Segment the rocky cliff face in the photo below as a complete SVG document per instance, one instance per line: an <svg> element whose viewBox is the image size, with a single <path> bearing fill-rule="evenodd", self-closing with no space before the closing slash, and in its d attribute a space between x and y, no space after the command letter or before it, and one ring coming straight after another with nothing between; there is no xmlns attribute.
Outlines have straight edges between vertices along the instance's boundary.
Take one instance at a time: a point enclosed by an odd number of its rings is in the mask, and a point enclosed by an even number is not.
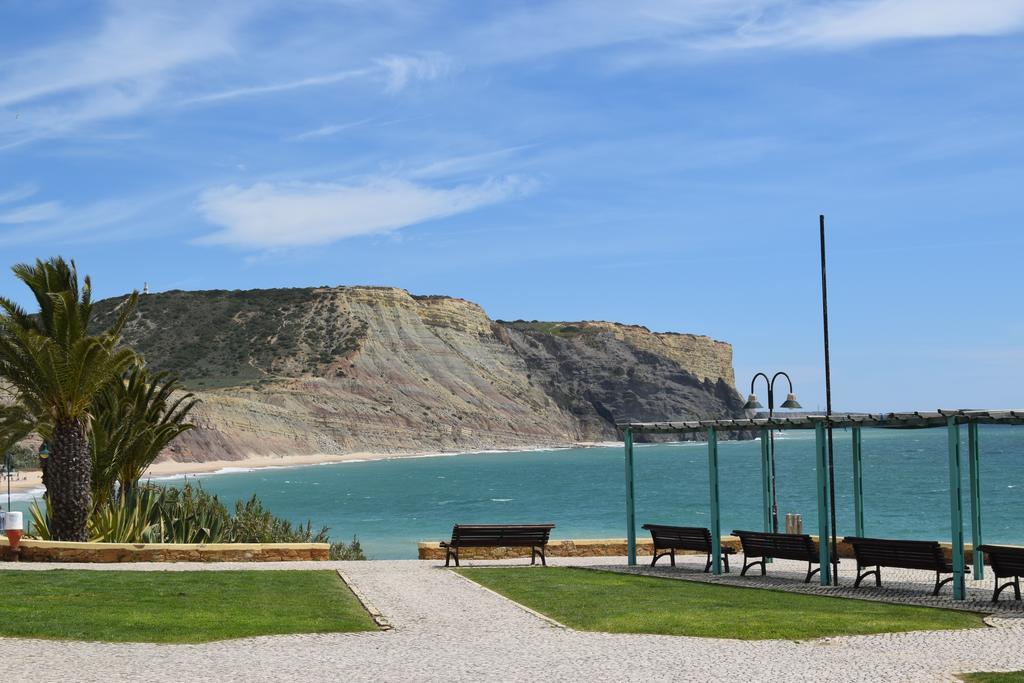
<svg viewBox="0 0 1024 683"><path fill-rule="evenodd" d="M601 322L551 323L492 321L476 303L445 297L418 297L394 288L341 287L337 288L238 291L170 292L144 296L124 335L154 369L171 370L203 399L193 421L200 427L181 438L166 456L181 460L240 459L250 455L458 450L556 445L616 439L615 421L738 416L741 399L735 392L730 345L701 336L651 333L647 329ZM118 301L98 303L98 324L104 324Z"/></svg>

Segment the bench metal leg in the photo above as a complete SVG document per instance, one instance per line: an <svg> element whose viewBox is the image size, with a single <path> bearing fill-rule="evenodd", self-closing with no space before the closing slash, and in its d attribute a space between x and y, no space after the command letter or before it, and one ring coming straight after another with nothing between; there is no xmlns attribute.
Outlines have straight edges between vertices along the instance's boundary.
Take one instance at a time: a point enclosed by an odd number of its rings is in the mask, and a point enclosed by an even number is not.
<svg viewBox="0 0 1024 683"><path fill-rule="evenodd" d="M725 553L722 553L721 558L723 564L723 568L725 573L730 573L729 559L729 555ZM707 557L706 566L703 573L707 573L710 571L712 564L712 558L710 552Z"/></svg>
<svg viewBox="0 0 1024 683"><path fill-rule="evenodd" d="M861 567L858 567L858 575L853 587L855 588L859 587L861 581L869 576L874 575L875 579L876 587L881 587L880 568L881 567L877 566L872 570L867 572L860 573Z"/></svg>
<svg viewBox="0 0 1024 683"><path fill-rule="evenodd" d="M670 559L670 567L676 567L675 554L675 550L670 548L667 552L663 552L659 553L655 549L655 554L653 558L650 566L654 567L658 559L668 556Z"/></svg>
<svg viewBox="0 0 1024 683"><path fill-rule="evenodd" d="M459 567L458 549L449 547L447 550L446 555L445 567L450 567L450 562L453 558L455 561L455 566Z"/></svg>
<svg viewBox="0 0 1024 683"><path fill-rule="evenodd" d="M953 581L954 577L952 576L945 579L941 581L941 574L937 572L936 579L936 583L932 595L937 597L942 586Z"/></svg>
<svg viewBox="0 0 1024 683"><path fill-rule="evenodd" d="M812 570L813 564L809 562L808 568L808 572L804 582L809 583L814 575L815 574L820 572L820 567L816 568L813 568L813 572Z"/></svg>
<svg viewBox="0 0 1024 683"><path fill-rule="evenodd" d="M1014 577L1014 581L1009 581L1002 585L999 585L999 577L996 577L995 588L992 600L993 603L998 602L998 595L1006 588L1013 586L1015 595L1015 600L1020 601L1021 599L1021 592L1019 580L1019 577Z"/></svg>
<svg viewBox="0 0 1024 683"><path fill-rule="evenodd" d="M531 565L534 565L537 557L539 557L542 563L542 566L546 566L546 560L544 551L543 547L532 546L531 551Z"/></svg>
<svg viewBox="0 0 1024 683"><path fill-rule="evenodd" d="M741 576L745 576L747 571L751 568L755 566L760 565L761 571L761 575L764 576L766 575L766 569L765 562L764 558L751 562L747 562L747 559L745 555L744 560L744 565L741 571Z"/></svg>

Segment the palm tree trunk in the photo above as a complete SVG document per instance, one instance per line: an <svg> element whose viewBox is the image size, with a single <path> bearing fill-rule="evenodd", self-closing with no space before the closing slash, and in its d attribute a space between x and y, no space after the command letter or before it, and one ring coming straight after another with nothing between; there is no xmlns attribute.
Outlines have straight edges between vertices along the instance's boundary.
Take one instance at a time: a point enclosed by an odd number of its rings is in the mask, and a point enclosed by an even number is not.
<svg viewBox="0 0 1024 683"><path fill-rule="evenodd" d="M58 541L88 541L87 522L92 505L91 494L91 472L92 466L89 442L87 438L84 422L79 420L56 423L53 435L52 450L47 467L47 493L51 507L51 538Z"/></svg>

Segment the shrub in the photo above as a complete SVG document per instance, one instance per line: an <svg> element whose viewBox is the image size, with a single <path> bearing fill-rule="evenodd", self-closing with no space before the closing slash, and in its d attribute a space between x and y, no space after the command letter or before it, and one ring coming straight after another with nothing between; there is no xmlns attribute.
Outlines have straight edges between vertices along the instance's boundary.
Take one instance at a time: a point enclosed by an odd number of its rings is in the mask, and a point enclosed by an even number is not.
<svg viewBox="0 0 1024 683"><path fill-rule="evenodd" d="M119 543L330 543L329 530L326 526L314 533L311 521L298 525L273 515L255 495L245 502L237 501L232 516L217 496L205 492L201 486L185 482L181 488L145 485L95 508L88 521L89 541ZM42 509L35 501L30 505L31 537L50 541L50 511L45 499ZM351 543L331 542L330 558L337 560L366 560L359 542L354 535Z"/></svg>
<svg viewBox="0 0 1024 683"><path fill-rule="evenodd" d="M343 542L332 542L330 547L329 558L334 561L353 560L365 560L367 559L356 536L354 536L350 545Z"/></svg>
<svg viewBox="0 0 1024 683"><path fill-rule="evenodd" d="M293 527L291 522L274 516L271 512L265 509L261 501L254 495L244 503L237 501L235 505L235 515L231 521L230 534L231 542L244 543L323 543L329 541L328 528L324 526L316 535L312 531L311 522Z"/></svg>

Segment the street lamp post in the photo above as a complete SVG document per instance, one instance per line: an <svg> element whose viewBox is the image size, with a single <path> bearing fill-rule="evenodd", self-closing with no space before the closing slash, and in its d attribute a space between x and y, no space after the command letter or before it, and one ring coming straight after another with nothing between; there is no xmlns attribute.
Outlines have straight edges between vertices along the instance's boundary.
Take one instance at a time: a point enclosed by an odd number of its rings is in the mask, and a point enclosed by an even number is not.
<svg viewBox="0 0 1024 683"><path fill-rule="evenodd" d="M780 376L786 378L789 388L787 398L779 407L786 409L798 409L802 407L797 401L793 390L792 381L786 372L779 371L770 378L763 372L756 373L751 381L750 394L746 403L743 407L744 410L754 410L764 408L758 400L754 392L754 387L758 377L763 378L768 386L768 401L769 419L773 417L774 407L774 383ZM773 532L778 533L778 514L776 488L776 474L774 436L774 430L769 430L770 442L770 473L772 528Z"/></svg>
<svg viewBox="0 0 1024 683"><path fill-rule="evenodd" d="M5 455L5 474L7 478L7 511L11 511L11 454L9 450Z"/></svg>

